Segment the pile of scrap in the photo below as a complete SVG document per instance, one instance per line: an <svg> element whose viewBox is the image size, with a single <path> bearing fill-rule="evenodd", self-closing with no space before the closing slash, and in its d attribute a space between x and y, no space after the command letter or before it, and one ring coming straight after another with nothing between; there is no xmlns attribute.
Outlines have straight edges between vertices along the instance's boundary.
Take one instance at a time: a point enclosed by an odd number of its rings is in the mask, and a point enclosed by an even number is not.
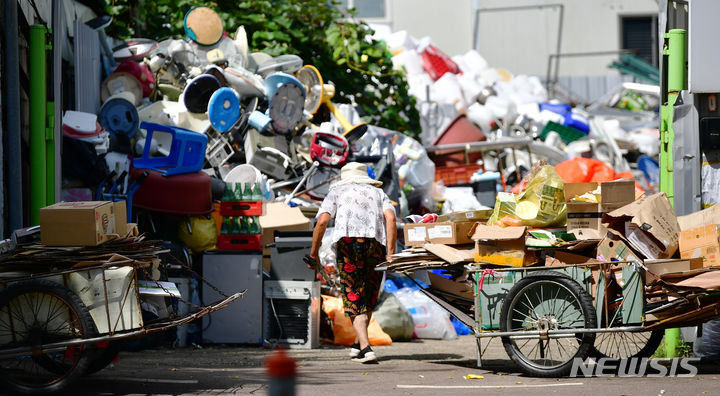
<svg viewBox="0 0 720 396"><path fill-rule="evenodd" d="M686 216L677 217L665 193L637 195L632 179L601 183L564 183L552 174L552 167L536 173L526 189L517 194L498 196L494 210L490 212L467 211L434 217L425 215L424 222L406 224L404 232L405 243L413 248L397 255L399 262L392 261L387 268L402 269L450 268L456 264L471 264L472 270L513 267L550 267L582 265L592 270L592 293L606 293L608 301L620 301L628 297L632 274L639 274L645 282L645 323L656 327L678 324L698 323L720 315L720 232L720 205Z"/></svg>
<svg viewBox="0 0 720 396"><path fill-rule="evenodd" d="M131 265L138 267L157 267L160 255L168 252L168 250L161 248L156 240L146 240L143 235L114 239L97 246L48 246L38 243L19 244L12 250L0 256L0 273L11 277L20 273L43 273L53 271L61 271L70 269L110 263L114 266Z"/></svg>

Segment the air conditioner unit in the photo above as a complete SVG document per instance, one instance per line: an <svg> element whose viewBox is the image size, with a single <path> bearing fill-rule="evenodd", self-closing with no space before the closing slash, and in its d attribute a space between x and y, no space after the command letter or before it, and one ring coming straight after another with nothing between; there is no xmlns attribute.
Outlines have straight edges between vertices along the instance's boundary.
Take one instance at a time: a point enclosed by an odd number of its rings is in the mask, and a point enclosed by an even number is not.
<svg viewBox="0 0 720 396"><path fill-rule="evenodd" d="M320 310L321 305L320 282L314 281L265 281L264 287L263 310L263 334L266 341L275 344L283 344L290 348L309 349L318 347L319 343Z"/></svg>

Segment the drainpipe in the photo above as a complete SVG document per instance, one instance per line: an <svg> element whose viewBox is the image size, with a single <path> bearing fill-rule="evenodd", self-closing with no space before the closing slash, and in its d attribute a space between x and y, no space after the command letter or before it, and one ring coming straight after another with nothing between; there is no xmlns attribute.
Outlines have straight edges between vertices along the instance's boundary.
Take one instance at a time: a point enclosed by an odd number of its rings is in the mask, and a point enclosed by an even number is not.
<svg viewBox="0 0 720 396"><path fill-rule="evenodd" d="M6 123L2 142L7 168L7 178L5 195L7 198L9 223L7 227L10 231L24 227L23 216L24 211L23 204L23 194L21 152L20 90L19 83L19 58L17 36L18 36L17 1L9 0L4 2L3 12L5 21L4 29L3 58L3 74L5 78L2 91L5 108ZM4 226L0 233L4 233Z"/></svg>

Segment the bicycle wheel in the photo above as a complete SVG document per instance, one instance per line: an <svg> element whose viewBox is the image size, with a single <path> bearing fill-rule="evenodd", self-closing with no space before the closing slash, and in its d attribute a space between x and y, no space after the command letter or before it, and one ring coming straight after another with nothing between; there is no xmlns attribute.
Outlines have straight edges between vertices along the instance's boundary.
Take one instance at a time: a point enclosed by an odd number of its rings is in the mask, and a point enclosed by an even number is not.
<svg viewBox="0 0 720 396"><path fill-rule="evenodd" d="M595 340L593 348L591 349L590 356L598 358L606 357L611 358L640 358L651 357L660 345L664 335L664 330L654 330L645 332L626 332L598 333Z"/></svg>
<svg viewBox="0 0 720 396"><path fill-rule="evenodd" d="M90 338L96 334L94 323L87 309L78 296L60 284L45 280L35 280L13 284L0 293L0 351L24 347L34 347L50 343L59 343L79 338ZM0 358L0 385L16 393L43 394L61 391L85 372L94 348L88 345L75 345L56 348L50 351L37 348L25 355Z"/></svg>
<svg viewBox="0 0 720 396"><path fill-rule="evenodd" d="M596 317L590 297L577 282L562 274L551 271L541 271L530 275L517 282L510 290L503 303L500 319L500 327L503 332L511 331L521 333L525 331L538 331L591 328L596 327ZM565 376L570 372L574 359L579 358L583 361L587 358L595 337L595 333L571 333L551 338L532 337L522 338L501 337L504 347L510 358L526 373L533 376L548 377Z"/></svg>

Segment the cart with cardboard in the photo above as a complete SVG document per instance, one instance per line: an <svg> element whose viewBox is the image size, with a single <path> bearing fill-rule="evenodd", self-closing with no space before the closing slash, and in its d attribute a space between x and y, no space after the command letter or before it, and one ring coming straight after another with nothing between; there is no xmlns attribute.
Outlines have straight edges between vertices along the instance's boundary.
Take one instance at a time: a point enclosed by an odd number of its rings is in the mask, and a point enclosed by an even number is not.
<svg viewBox="0 0 720 396"><path fill-rule="evenodd" d="M111 362L117 354L120 340L136 338L185 324L226 306L244 295L244 291L227 295L205 282L207 286L216 289L224 298L203 307L184 300L173 283L159 281L159 270L163 260L169 257L156 241L148 241L135 233L122 238L111 239L95 246L49 246L35 242L19 243L10 251L0 255L0 386L4 391L27 394L44 394L62 391L81 376L99 371ZM179 304L189 304L188 313L181 315L161 311L151 319L141 313L141 304L152 304L159 310L166 309L168 298L174 298ZM109 235L93 235L103 239Z"/></svg>
<svg viewBox="0 0 720 396"><path fill-rule="evenodd" d="M470 234L476 242L475 247L449 245L431 240L401 253L398 262L393 261L384 269L406 273L414 269L442 268L456 277L466 276L471 290L458 290L458 283L445 280L421 291L475 331L478 351L478 366L482 365L483 339L500 336L510 358L527 374L546 377L564 376L569 373L576 357L584 361L589 357L644 358L651 357L662 341L664 329L696 325L720 315L720 271L714 270L708 260L703 258L671 259L678 246L678 223L663 193L640 200L605 215L603 221L610 231L602 240L579 240L554 246L530 247L527 227L494 227L476 223ZM642 234L632 234L636 225L646 229ZM597 253L597 260L582 252L587 249ZM639 253L638 248L656 250ZM440 223L428 227L444 226ZM626 227L628 232L618 232Z"/></svg>

